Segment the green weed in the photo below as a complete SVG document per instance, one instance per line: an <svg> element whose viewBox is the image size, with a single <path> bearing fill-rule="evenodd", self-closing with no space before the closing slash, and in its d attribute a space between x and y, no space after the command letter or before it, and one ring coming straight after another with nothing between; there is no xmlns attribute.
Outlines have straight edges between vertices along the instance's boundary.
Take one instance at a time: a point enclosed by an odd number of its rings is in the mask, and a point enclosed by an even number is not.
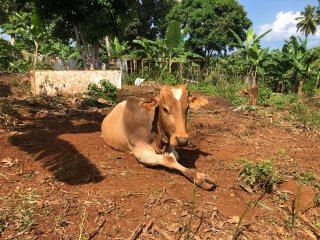
<svg viewBox="0 0 320 240"><path fill-rule="evenodd" d="M0 213L0 233L4 231L8 226L12 226L20 231L22 231L27 228L34 224L34 213L36 206L38 197L38 193L34 190L31 189L25 190L20 189L15 191L15 192L4 197L4 201L2 205L2 209Z"/></svg>
<svg viewBox="0 0 320 240"><path fill-rule="evenodd" d="M88 94L93 100L97 100L98 98L102 98L109 101L114 103L116 100L118 90L115 86L105 79L103 79L99 81L99 85L98 85L94 83L90 83L88 86Z"/></svg>
<svg viewBox="0 0 320 240"><path fill-rule="evenodd" d="M320 126L320 112L318 108L313 107L309 106L304 103L300 102L296 102L298 103L292 105L290 108L290 113L294 116L296 121L301 122L304 126L305 129L308 129L316 127L319 128Z"/></svg>
<svg viewBox="0 0 320 240"><path fill-rule="evenodd" d="M277 183L280 181L280 177L276 175L275 169L273 165L273 162L269 160L265 160L256 164L246 161L243 165L243 169L240 174L240 177L244 183L254 188L262 189L268 193L270 193L274 191Z"/></svg>
<svg viewBox="0 0 320 240"><path fill-rule="evenodd" d="M306 171L296 175L296 179L301 182L307 185L311 185L315 187L320 189L320 182L317 178L316 174L312 171Z"/></svg>

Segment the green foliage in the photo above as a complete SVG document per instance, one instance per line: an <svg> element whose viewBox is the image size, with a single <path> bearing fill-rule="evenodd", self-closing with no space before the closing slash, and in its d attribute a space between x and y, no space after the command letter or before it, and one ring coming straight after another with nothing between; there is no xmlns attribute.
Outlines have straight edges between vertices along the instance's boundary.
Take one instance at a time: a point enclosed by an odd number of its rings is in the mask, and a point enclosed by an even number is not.
<svg viewBox="0 0 320 240"><path fill-rule="evenodd" d="M252 187L257 187L257 188L267 192L270 193L274 191L277 183L279 182L279 178L276 174L275 171L272 161L268 160L265 160L258 163L259 164L254 164L246 161L243 166L243 169L240 174L240 178L241 178L243 182Z"/></svg>
<svg viewBox="0 0 320 240"><path fill-rule="evenodd" d="M111 54L111 57L115 59L120 59L122 60L126 58L128 56L126 55L129 49L128 42L123 42L122 44L116 36L113 41L110 44L110 48L109 50Z"/></svg>
<svg viewBox="0 0 320 240"><path fill-rule="evenodd" d="M177 84L178 84L178 80L175 76L170 73L164 72L166 73L164 73L160 76L159 81L163 84L173 86Z"/></svg>
<svg viewBox="0 0 320 240"><path fill-rule="evenodd" d="M271 94L270 98L265 101L265 103L271 106L275 106L278 109L286 109L290 108L290 106L294 103L298 101L298 97L294 94L286 94L288 95L280 94Z"/></svg>
<svg viewBox="0 0 320 240"><path fill-rule="evenodd" d="M17 72L15 71L19 69L15 69L16 63L22 56L20 51L13 46L7 41L1 38L0 39L0 72Z"/></svg>
<svg viewBox="0 0 320 240"><path fill-rule="evenodd" d="M234 37L225 30L231 27L239 35L241 39L244 39L245 31L251 24L243 7L235 0L222 1L218 0L183 0L176 4L166 17L168 23L172 20L176 20L181 23L182 23L184 32L189 35L186 42L187 48L191 49L192 51L202 55L206 55L206 57L211 57L213 52L224 53L228 50L232 50L234 46Z"/></svg>
<svg viewBox="0 0 320 240"><path fill-rule="evenodd" d="M320 183L318 179L317 180L317 175L312 171L307 171L303 172L297 175L296 178L299 181L307 185L311 185L320 187L320 185L318 186L319 182Z"/></svg>
<svg viewBox="0 0 320 240"><path fill-rule="evenodd" d="M181 33L180 26L180 24L176 21L172 20L169 25L166 32L164 41L166 48L169 52L173 52L176 47L177 49L183 40L183 37Z"/></svg>
<svg viewBox="0 0 320 240"><path fill-rule="evenodd" d="M319 17L317 15L315 6L307 5L304 10L304 11L301 12L301 16L297 17L298 18L294 19L299 21L297 24L297 31L303 32L305 36L308 37L308 35L312 34L313 35L316 33L317 29L317 21Z"/></svg>
<svg viewBox="0 0 320 240"><path fill-rule="evenodd" d="M309 106L302 102L297 102L290 107L290 113L294 116L295 120L303 124L304 129L311 129L316 127L319 128L320 126L320 113L319 108L315 107Z"/></svg>
<svg viewBox="0 0 320 240"><path fill-rule="evenodd" d="M239 50L241 52L245 55L247 62L245 65L247 76L246 76L248 81L252 81L251 84L255 86L256 85L257 85L256 79L257 81L257 73L262 61L264 60L269 50L269 48L263 49L260 45L260 40L272 30L269 30L262 34L258 36L254 33L254 31L251 27L247 32L246 36L246 40L245 43L241 41L241 39L239 35L231 29L230 30L231 32L238 42Z"/></svg>
<svg viewBox="0 0 320 240"><path fill-rule="evenodd" d="M197 84L191 84L189 85L189 89L193 91L201 91L209 95L222 96L229 100L233 105L238 106L236 105L241 105L247 102L247 98L241 97L238 91L244 87L243 84L237 83L219 82L215 85L209 82L204 81Z"/></svg>
<svg viewBox="0 0 320 240"><path fill-rule="evenodd" d="M104 79L103 79L99 81L99 85L98 85L94 83L90 83L88 87L88 95L92 97L92 99L98 100L96 99L101 98L110 101L114 103L116 100L118 89L112 84L108 81Z"/></svg>
<svg viewBox="0 0 320 240"><path fill-rule="evenodd" d="M267 104L267 103L270 98L272 94L272 90L269 88L265 86L261 86L263 87L259 87L259 103L265 105L263 104Z"/></svg>

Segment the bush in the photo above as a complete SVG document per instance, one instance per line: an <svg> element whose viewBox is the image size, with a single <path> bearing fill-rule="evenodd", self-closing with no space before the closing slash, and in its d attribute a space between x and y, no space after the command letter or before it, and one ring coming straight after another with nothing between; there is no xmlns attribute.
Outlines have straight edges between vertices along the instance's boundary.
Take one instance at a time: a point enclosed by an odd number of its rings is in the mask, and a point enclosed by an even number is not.
<svg viewBox="0 0 320 240"><path fill-rule="evenodd" d="M243 169L240 174L240 177L244 183L245 183L251 187L260 189L269 193L273 192L275 189L276 184L279 182L279 178L280 177L276 176L274 167L272 161L268 160L264 160L256 164L246 161L243 165Z"/></svg>
<svg viewBox="0 0 320 240"><path fill-rule="evenodd" d="M296 179L301 182L305 184L314 186L315 188L319 188L320 190L320 182L317 178L316 174L312 171L305 171L307 172L303 172L297 175L296 174Z"/></svg>
<svg viewBox="0 0 320 240"><path fill-rule="evenodd" d="M263 86L259 87L259 96L258 94L259 99L259 103L263 105L266 104L268 103L266 102L270 99L272 92L272 90L268 87Z"/></svg>
<svg viewBox="0 0 320 240"><path fill-rule="evenodd" d="M317 127L318 129L320 126L320 112L318 108L313 107L309 106L302 102L297 102L290 107L290 112L293 116L294 115L296 121L301 122L306 129Z"/></svg>
<svg viewBox="0 0 320 240"><path fill-rule="evenodd" d="M292 104L298 101L298 99L297 95L291 94L286 95L280 94L271 94L270 98L266 100L266 102L265 103L269 105L274 106L279 109L282 109L289 108L291 104Z"/></svg>
<svg viewBox="0 0 320 240"><path fill-rule="evenodd" d="M213 95L222 96L232 102L232 104L237 105L245 104L248 102L248 98L240 96L240 90L244 87L242 84L238 83L231 84L227 83L219 83L216 85L214 85L208 82L204 81L197 84L191 84L189 87L190 90L198 90L203 92L209 95Z"/></svg>
<svg viewBox="0 0 320 240"><path fill-rule="evenodd" d="M99 87L98 85L94 83L90 83L88 87L88 94L93 100L97 100L98 98L102 98L109 101L113 103L115 103L117 95L118 89L112 84L108 81L104 79L103 79L99 81Z"/></svg>

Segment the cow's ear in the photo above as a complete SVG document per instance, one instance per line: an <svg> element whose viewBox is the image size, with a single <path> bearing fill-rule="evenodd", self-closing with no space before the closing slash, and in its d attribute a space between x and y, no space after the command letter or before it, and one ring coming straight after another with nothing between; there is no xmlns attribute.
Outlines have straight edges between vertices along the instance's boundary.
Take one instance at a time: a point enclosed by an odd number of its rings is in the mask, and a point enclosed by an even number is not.
<svg viewBox="0 0 320 240"><path fill-rule="evenodd" d="M143 101L139 104L142 106L149 112L150 111L158 106L158 102L156 98L145 98L147 99L143 99Z"/></svg>
<svg viewBox="0 0 320 240"><path fill-rule="evenodd" d="M189 85L190 84L186 83L182 85L183 88L187 90L187 89Z"/></svg>
<svg viewBox="0 0 320 240"><path fill-rule="evenodd" d="M192 97L189 97L189 108L197 110L201 107L209 103L207 99L202 96L196 96Z"/></svg>

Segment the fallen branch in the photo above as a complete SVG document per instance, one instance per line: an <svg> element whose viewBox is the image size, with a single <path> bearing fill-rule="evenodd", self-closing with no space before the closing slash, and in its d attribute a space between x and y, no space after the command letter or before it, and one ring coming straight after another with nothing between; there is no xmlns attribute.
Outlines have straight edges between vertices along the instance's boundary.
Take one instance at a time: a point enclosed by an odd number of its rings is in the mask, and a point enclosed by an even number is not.
<svg viewBox="0 0 320 240"><path fill-rule="evenodd" d="M164 237L169 240L173 240L174 239L165 232L166 231L161 230L158 226L154 224L153 229L154 227L154 231L155 230Z"/></svg>
<svg viewBox="0 0 320 240"><path fill-rule="evenodd" d="M143 233L146 233L147 234L149 230L152 226L153 225L153 221L151 219L148 224L146 226L143 231Z"/></svg>
<svg viewBox="0 0 320 240"><path fill-rule="evenodd" d="M106 219L102 221L102 222L97 229L97 230L94 231L89 234L89 238L88 239L90 240L97 236L99 233L101 229L102 229L106 222Z"/></svg>
<svg viewBox="0 0 320 240"><path fill-rule="evenodd" d="M144 227L147 225L143 223L137 226L139 227L136 228L128 239L129 240L136 240L142 232L144 228Z"/></svg>
<svg viewBox="0 0 320 240"><path fill-rule="evenodd" d="M311 228L314 233L314 235L315 233L317 237L320 237L320 230L309 221L304 215L300 214L298 214L299 219L301 219L307 226Z"/></svg>

